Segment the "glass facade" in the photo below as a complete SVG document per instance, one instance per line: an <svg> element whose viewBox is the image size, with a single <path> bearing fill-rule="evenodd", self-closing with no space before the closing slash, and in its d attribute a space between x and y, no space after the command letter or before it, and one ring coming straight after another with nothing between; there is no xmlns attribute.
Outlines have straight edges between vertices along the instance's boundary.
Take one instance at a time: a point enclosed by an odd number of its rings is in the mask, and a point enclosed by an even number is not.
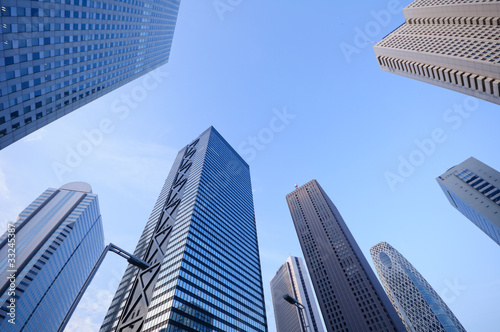
<svg viewBox="0 0 500 332"><path fill-rule="evenodd" d="M434 290L431 286L413 266L395 249L384 241L371 248L370 252L375 266L384 287L394 307L404 322L409 332L424 331L465 332L461 324L441 298Z"/></svg>
<svg viewBox="0 0 500 332"><path fill-rule="evenodd" d="M126 326L134 331L155 331L267 331L267 326L251 186L249 167L212 126L201 134L198 139L180 151L165 184L135 252L148 261L152 241L158 233L159 225L165 217L165 211L169 211L169 218L175 220L147 308L139 308L144 314L140 321L132 317L134 299L138 298L135 281L144 276L129 266L124 276L100 331L114 331ZM177 204L176 214L167 208L173 204ZM175 203L172 192L179 201Z"/></svg>
<svg viewBox="0 0 500 332"><path fill-rule="evenodd" d="M500 245L500 173L494 169L472 157L460 164L451 168L436 179L441 188L451 204L498 244Z"/></svg>
<svg viewBox="0 0 500 332"><path fill-rule="evenodd" d="M58 189L48 189L21 213L15 225L15 285L14 294L10 293L10 283L6 282L13 268L7 259L8 241L8 232L0 238L0 269L2 278L0 284L0 331L56 331L98 259L104 248L103 231L97 196L91 193L90 185L82 183L70 183ZM13 312L9 304L15 302L14 316L9 314Z"/></svg>
<svg viewBox="0 0 500 332"><path fill-rule="evenodd" d="M164 64L168 61L180 0L49 0L29 1L3 0L0 6L0 31L2 39L0 46L0 149L76 109Z"/></svg>
<svg viewBox="0 0 500 332"><path fill-rule="evenodd" d="M287 201L321 310L326 327L328 331L405 331L405 328L390 302L339 212L316 180L312 180L286 196Z"/></svg>

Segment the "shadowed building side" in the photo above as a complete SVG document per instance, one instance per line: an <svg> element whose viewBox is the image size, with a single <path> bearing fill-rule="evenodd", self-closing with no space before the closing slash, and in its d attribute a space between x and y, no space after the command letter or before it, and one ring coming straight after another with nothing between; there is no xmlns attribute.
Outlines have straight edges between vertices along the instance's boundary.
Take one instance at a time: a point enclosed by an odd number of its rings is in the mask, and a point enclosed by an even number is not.
<svg viewBox="0 0 500 332"><path fill-rule="evenodd" d="M301 258L290 256L277 272L270 283L273 306L277 331L280 332L324 332L321 315L317 306L313 291L310 285L310 280L303 262ZM286 293L290 295L301 303L304 307L304 316L300 311L300 309L286 301L283 297ZM304 329L309 325L309 330Z"/></svg>

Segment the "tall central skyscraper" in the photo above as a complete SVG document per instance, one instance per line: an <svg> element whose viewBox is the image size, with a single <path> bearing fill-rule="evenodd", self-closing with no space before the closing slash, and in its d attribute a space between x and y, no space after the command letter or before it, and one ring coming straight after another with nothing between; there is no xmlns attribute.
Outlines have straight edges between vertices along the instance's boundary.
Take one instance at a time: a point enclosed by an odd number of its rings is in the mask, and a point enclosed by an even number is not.
<svg viewBox="0 0 500 332"><path fill-rule="evenodd" d="M498 1L430 0L416 0L402 10L407 21L374 46L374 50L379 64L383 70L453 90L498 104L500 104L500 45L498 41L500 37L500 7Z"/></svg>
<svg viewBox="0 0 500 332"><path fill-rule="evenodd" d="M267 327L249 167L244 161L214 128L210 127L191 143L180 151L169 174L134 254L150 264L151 268L140 272L133 266L128 267L116 293L100 331L140 331L144 332L201 331L267 331Z"/></svg>
<svg viewBox="0 0 500 332"><path fill-rule="evenodd" d="M405 327L392 306L388 298L337 209L316 180L312 180L286 196L287 201L318 300L328 332L339 331L406 331Z"/></svg>
<svg viewBox="0 0 500 332"><path fill-rule="evenodd" d="M72 0L32 1L2 0L0 11L0 25L2 40L0 44L0 149L80 107L168 62L180 0L122 0ZM146 89L159 83L152 77L142 83L142 91L136 91L142 97Z"/></svg>

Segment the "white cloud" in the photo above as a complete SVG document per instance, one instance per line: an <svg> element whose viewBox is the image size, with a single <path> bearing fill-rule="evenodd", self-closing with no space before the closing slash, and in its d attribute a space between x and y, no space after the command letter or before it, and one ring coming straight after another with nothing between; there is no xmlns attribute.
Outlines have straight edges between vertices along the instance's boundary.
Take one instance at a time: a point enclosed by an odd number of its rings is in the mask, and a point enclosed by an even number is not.
<svg viewBox="0 0 500 332"><path fill-rule="evenodd" d="M73 316L71 320L69 322L64 331L67 332L94 332L99 330L100 326L101 325L95 322L94 322L91 316Z"/></svg>
<svg viewBox="0 0 500 332"><path fill-rule="evenodd" d="M1 167L0 168L0 199L6 199L6 200L10 198L10 191L7 185L6 176Z"/></svg>

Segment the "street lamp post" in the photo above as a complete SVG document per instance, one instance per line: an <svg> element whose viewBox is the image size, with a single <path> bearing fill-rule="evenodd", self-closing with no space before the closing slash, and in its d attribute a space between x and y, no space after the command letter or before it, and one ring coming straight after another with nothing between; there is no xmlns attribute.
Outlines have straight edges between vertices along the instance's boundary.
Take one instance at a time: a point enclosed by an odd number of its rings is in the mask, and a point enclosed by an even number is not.
<svg viewBox="0 0 500 332"><path fill-rule="evenodd" d="M150 265L144 261L111 243L106 246L92 270L90 274L81 288L77 296L73 302L71 306L58 329L57 332L63 332L68 322L87 288L95 275L106 255L110 251L115 253L122 257L127 259L128 263L132 264L142 270L144 270L150 267Z"/></svg>
<svg viewBox="0 0 500 332"><path fill-rule="evenodd" d="M289 294L285 294L283 297L285 301L289 302L290 304L294 305L298 308L301 315L302 315L305 326L304 332L305 331L306 332L310 331L309 328L308 321L305 312L305 308L298 300L294 298L290 295Z"/></svg>

